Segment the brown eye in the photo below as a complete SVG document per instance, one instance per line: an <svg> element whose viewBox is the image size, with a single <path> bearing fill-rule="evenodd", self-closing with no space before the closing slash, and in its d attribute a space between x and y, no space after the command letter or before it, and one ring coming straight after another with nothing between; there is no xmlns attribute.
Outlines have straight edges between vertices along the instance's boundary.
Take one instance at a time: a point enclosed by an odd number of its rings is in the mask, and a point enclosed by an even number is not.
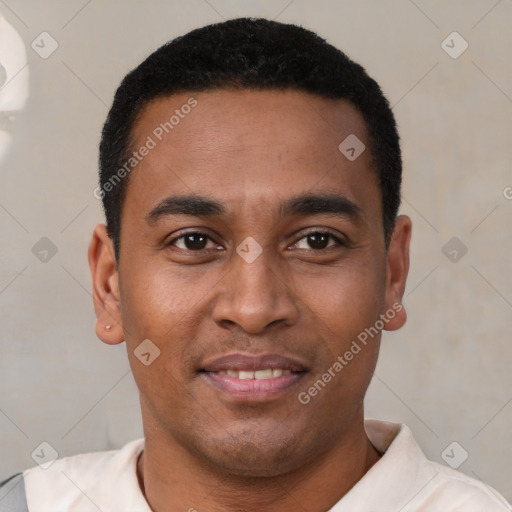
<svg viewBox="0 0 512 512"><path fill-rule="evenodd" d="M307 240L310 247L314 249L325 249L328 245L329 240L331 237L331 235L323 233L316 233L306 236Z"/></svg>
<svg viewBox="0 0 512 512"><path fill-rule="evenodd" d="M321 250L326 249L333 246L341 246L345 245L339 238L328 232L311 232L298 241L294 246L300 249L313 250Z"/></svg>
<svg viewBox="0 0 512 512"><path fill-rule="evenodd" d="M188 233L174 239L168 244L171 246L175 246L180 249L192 251L199 251L207 248L211 248L213 246L207 247L210 241L214 247L215 245L211 240L206 234L197 232Z"/></svg>

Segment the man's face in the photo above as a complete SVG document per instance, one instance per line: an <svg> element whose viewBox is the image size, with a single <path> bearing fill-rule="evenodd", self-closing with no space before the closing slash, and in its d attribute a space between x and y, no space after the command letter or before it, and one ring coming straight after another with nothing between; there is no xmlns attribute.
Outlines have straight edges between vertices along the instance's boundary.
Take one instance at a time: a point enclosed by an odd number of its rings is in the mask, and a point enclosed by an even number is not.
<svg viewBox="0 0 512 512"><path fill-rule="evenodd" d="M119 312L133 372L139 388L146 433L159 436L227 472L243 475L275 475L290 471L339 444L362 416L362 401L376 364L381 333L373 338L324 386L305 404L304 395L345 354L361 332L372 326L391 305L389 266L383 235L380 194L376 173L371 169L369 143L363 119L351 104L297 92L221 90L177 95L152 101L139 117L133 129L133 150L147 144L149 135L156 144L132 171L123 207L119 267ZM366 150L352 162L337 147L351 133L366 145ZM147 367L133 353L146 338L160 350L160 355ZM157 128L179 109L180 120L167 133ZM165 200L195 196L218 204L193 207L193 202ZM192 96L198 103L191 109L182 109Z"/></svg>

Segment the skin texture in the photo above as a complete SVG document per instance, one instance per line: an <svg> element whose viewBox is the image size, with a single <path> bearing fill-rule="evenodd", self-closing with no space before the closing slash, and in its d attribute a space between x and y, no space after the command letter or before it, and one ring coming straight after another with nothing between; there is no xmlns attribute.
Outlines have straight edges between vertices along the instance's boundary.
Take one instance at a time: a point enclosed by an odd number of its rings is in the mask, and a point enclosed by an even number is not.
<svg viewBox="0 0 512 512"><path fill-rule="evenodd" d="M409 265L410 219L400 215L387 252L384 239L380 193L363 120L352 104L295 91L216 91L185 93L151 101L134 125L134 149L141 147L156 128L192 97L198 103L132 170L122 213L120 262L116 268L113 246L104 225L96 226L89 249L97 321L96 334L107 344L126 342L130 362L140 395L146 445L138 464L139 482L153 511L186 510L322 511L332 507L380 457L363 430L363 400L378 358L380 332L305 406L297 399L300 392L307 391L350 347L353 340L402 298ZM306 370L296 384L265 401L238 400L214 386L200 371L209 359L232 353L284 355L299 360ZM359 215L310 214L278 215L281 202L304 193L340 195L359 206ZM197 194L223 203L226 213L219 216L168 215L148 223L147 214L168 196ZM365 143L366 149L355 161L349 161L337 147L351 133ZM147 338L159 348L161 355L146 367L134 355L135 348ZM248 236L256 239L263 252L250 264L235 251ZM384 325L387 330L399 329L407 319L403 309ZM199 231L208 237L188 245L181 234ZM327 232L342 240L312 238L307 234Z"/></svg>

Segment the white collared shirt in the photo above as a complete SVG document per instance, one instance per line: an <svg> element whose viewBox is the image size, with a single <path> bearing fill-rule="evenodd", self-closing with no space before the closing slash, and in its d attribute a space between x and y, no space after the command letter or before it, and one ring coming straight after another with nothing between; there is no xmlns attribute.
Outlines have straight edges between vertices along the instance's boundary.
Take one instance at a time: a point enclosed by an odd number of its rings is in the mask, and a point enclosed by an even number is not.
<svg viewBox="0 0 512 512"><path fill-rule="evenodd" d="M375 448L385 454L329 512L511 512L512 508L498 492L483 483L450 468L428 460L420 449L407 426L380 421L367 419L364 424L368 437ZM121 450L83 454L56 460L49 468L43 469L38 466L25 471L0 488L0 512L126 512L151 512L139 486L136 471L137 459L144 447L144 438L127 443Z"/></svg>

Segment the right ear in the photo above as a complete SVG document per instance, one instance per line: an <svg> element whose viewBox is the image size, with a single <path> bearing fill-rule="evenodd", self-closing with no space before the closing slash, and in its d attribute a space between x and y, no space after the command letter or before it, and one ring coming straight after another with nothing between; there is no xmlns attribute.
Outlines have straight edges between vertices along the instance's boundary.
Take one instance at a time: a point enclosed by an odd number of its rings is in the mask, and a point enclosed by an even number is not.
<svg viewBox="0 0 512 512"><path fill-rule="evenodd" d="M124 333L122 325L117 268L113 243L104 224L99 224L94 229L88 252L88 259L92 277L93 295L94 306L97 318L96 329L97 336L104 342L108 344L117 344L124 341Z"/></svg>

